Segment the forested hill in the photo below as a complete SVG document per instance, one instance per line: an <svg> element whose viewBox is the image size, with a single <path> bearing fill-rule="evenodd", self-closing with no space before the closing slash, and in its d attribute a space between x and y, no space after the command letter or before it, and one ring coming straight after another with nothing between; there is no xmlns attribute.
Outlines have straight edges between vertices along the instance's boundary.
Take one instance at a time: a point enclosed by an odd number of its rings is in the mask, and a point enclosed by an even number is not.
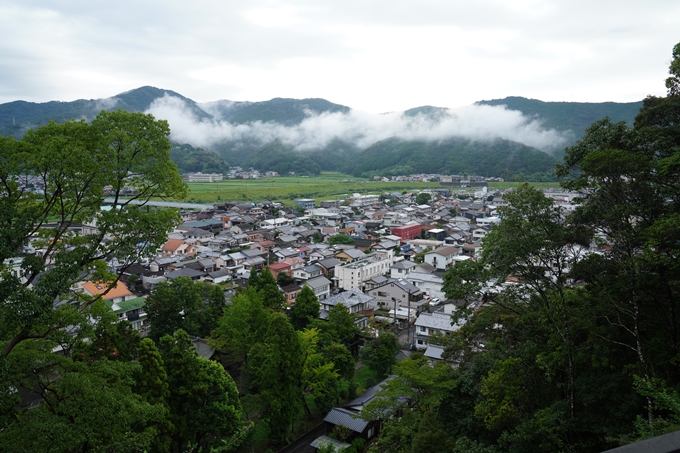
<svg viewBox="0 0 680 453"><path fill-rule="evenodd" d="M520 121L513 123L514 132L508 133L507 125L516 117L509 111L501 120L483 117L479 112L468 121L466 110L459 112L440 107L424 106L385 115L361 115L347 107L321 99L295 99L277 98L260 102L237 102L226 100L198 103L173 91L145 86L104 99L38 103L16 101L0 105L0 135L21 137L29 130L53 120L63 122L72 119L90 120L101 110L151 111L160 118L167 114L175 143L188 143L202 151L195 153L192 147L175 147L173 158L181 168L220 169L228 164L285 174L289 172L315 174L322 170L347 172L359 176L388 175L410 173L466 173L511 178L518 174L544 176L562 156L562 149L575 143L590 123L607 116L616 121L624 120L631 123L641 104L545 102L517 97L477 102L477 105L502 105L522 113L527 122L538 119L541 131L532 130ZM536 136L546 132L554 135L553 145L535 141ZM473 135L480 129L485 131L486 140L476 140L466 136L471 123ZM210 159L209 151L219 154L222 159ZM498 132L493 126L497 121L499 125ZM203 166L198 160L206 160Z"/></svg>
<svg viewBox="0 0 680 453"><path fill-rule="evenodd" d="M502 99L484 100L475 103L479 105L485 105L496 106L505 105L508 109L520 111L526 116L539 118L546 128L562 131L572 131L574 135L574 141L580 139L585 133L586 128L596 121L608 116L614 122L625 121L631 126L642 105L642 101L625 103L606 102L600 103L566 102L546 102L534 99L529 99L522 97L507 97Z"/></svg>
<svg viewBox="0 0 680 453"><path fill-rule="evenodd" d="M8 103L0 104L0 135L20 138L30 129L46 124L51 120L61 123L73 119L82 119L91 120L102 110L114 110L119 109L132 112L142 112L147 111L154 101L165 96L170 96L182 100L190 111L198 118L210 118L208 114L198 106L196 102L173 91L161 89L149 86L145 86L104 99L78 100L70 102L53 101L42 103L27 102L21 100Z"/></svg>
<svg viewBox="0 0 680 453"><path fill-rule="evenodd" d="M399 175L417 173L466 174L477 174L485 176L497 176L510 179L519 173L526 176L535 175L532 179L539 177L538 173L544 173L550 171L556 161L550 156L534 148L509 140L497 139L486 141L474 141L459 137L437 142L413 141L403 141L393 138L376 143L360 153L354 161L354 165L347 168L356 176L377 174L384 175Z"/></svg>
<svg viewBox="0 0 680 453"><path fill-rule="evenodd" d="M303 99L275 98L268 101L256 102L242 102L220 101L205 104L202 106L218 120L225 120L235 124L244 124L258 121L263 122L273 122L288 126L299 124L311 114L334 113L348 113L351 108L320 99Z"/></svg>

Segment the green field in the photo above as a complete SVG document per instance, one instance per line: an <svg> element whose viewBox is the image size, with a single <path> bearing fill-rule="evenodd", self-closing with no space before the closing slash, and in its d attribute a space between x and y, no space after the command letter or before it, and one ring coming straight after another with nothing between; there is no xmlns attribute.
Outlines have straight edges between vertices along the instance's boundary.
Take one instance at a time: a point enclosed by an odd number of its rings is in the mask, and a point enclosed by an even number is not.
<svg viewBox="0 0 680 453"><path fill-rule="evenodd" d="M212 183L189 183L188 201L200 203L213 203L221 201L251 201L255 202L267 200L292 204L292 200L302 198L310 198L321 200L344 198L354 193L379 193L390 191L421 190L427 188L442 188L438 183L426 182L377 182L356 179L351 176L333 172L323 172L320 176L308 177L280 177L257 179L235 179ZM490 183L490 189L505 189L511 187L515 187L520 183L512 182ZM558 187L558 183L531 183L539 188Z"/></svg>
<svg viewBox="0 0 680 453"><path fill-rule="evenodd" d="M279 177L250 180L229 180L213 183L190 183L188 201L203 203L211 203L221 201L261 201L266 200L282 202L290 204L294 199L305 198L313 198L318 200L344 198L354 193L375 193L439 187L438 183L382 182L376 182L365 180L359 180L351 176L333 172L324 172L320 176L310 177Z"/></svg>

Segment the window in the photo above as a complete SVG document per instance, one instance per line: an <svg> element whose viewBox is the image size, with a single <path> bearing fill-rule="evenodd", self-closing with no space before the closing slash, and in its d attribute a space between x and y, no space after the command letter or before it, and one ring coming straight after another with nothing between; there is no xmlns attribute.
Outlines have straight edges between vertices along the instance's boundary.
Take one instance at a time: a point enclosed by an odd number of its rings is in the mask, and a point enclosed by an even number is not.
<svg viewBox="0 0 680 453"><path fill-rule="evenodd" d="M420 332L426 332L427 330L427 328L423 326L420 326L419 329Z"/></svg>

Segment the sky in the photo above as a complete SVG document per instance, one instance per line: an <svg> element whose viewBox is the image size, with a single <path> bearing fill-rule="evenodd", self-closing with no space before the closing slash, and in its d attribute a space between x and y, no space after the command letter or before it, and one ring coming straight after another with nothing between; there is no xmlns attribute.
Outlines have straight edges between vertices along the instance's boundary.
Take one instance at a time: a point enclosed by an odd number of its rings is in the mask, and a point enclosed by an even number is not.
<svg viewBox="0 0 680 453"><path fill-rule="evenodd" d="M192 2L171 0L101 1L58 0L4 0L0 2L0 103L21 100L37 102L106 98L145 85L172 90L198 102L222 100L263 101L276 97L299 98L321 98L368 113L394 112L424 105L456 108L481 100L520 96L548 101L596 102L633 102L650 94L662 96L673 46L680 41L680 3L676 0L358 0L197 0Z"/></svg>

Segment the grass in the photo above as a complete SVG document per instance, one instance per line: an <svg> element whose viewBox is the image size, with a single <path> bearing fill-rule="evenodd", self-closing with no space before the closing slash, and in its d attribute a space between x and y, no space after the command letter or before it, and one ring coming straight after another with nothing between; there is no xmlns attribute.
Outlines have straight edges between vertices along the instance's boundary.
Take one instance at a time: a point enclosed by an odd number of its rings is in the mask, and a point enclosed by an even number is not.
<svg viewBox="0 0 680 453"><path fill-rule="evenodd" d="M439 183L425 182L379 182L357 179L351 176L335 172L322 172L320 176L304 177L281 177L238 180L234 179L211 183L189 183L189 192L187 201L199 203L216 203L222 201L250 201L255 202L267 200L281 202L288 205L292 205L294 199L305 198L313 198L317 200L324 200L345 198L354 193L362 193L401 192L411 190L421 190L427 188L442 188ZM494 182L489 184L489 188L501 190L518 187L519 182ZM529 184L541 189L548 188L558 188L560 183L552 182L538 182ZM454 190L456 187L445 187Z"/></svg>
<svg viewBox="0 0 680 453"><path fill-rule="evenodd" d="M362 364L355 372L355 380L357 384L357 389L356 393L359 395L366 391L369 388L375 385L380 381L376 372L368 367Z"/></svg>
<svg viewBox="0 0 680 453"><path fill-rule="evenodd" d="M344 198L354 193L379 193L387 191L402 191L407 190L440 187L438 183L425 182L376 182L357 179L350 176L335 172L324 172L320 175L312 177L279 177L247 180L228 180L211 183L189 183L189 201L200 203L212 203L222 201L260 201L267 200L276 201L292 204L292 200L300 198L314 198L318 200Z"/></svg>

